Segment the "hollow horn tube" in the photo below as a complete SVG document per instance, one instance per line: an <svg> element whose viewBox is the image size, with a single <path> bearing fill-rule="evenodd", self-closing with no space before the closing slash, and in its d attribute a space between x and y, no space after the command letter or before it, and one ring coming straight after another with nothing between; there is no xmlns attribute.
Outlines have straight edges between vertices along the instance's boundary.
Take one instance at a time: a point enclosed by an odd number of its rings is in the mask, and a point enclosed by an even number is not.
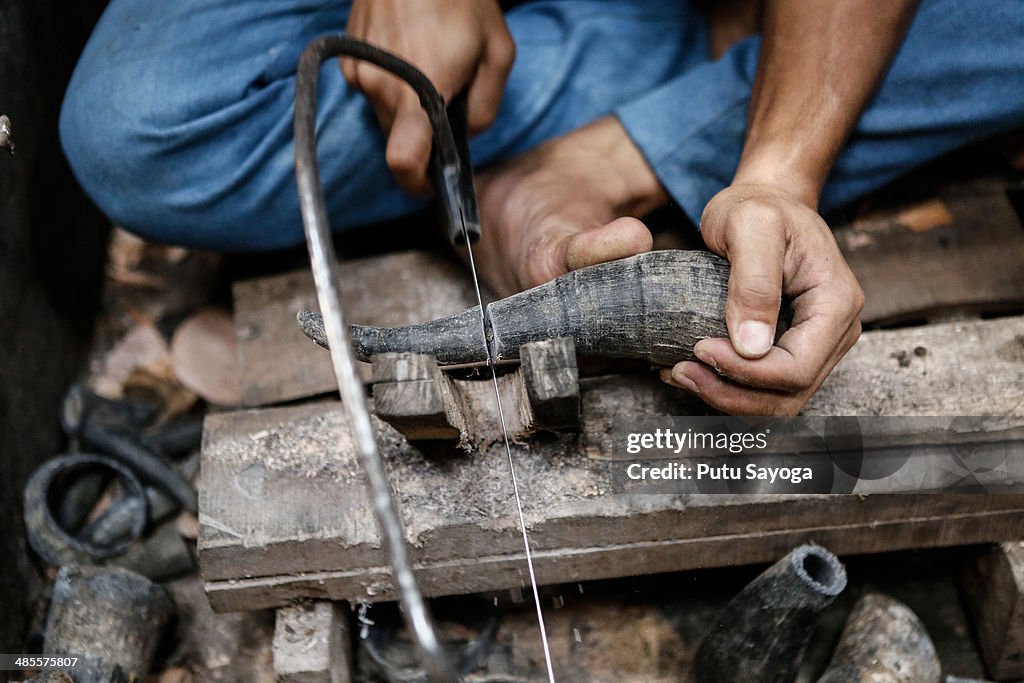
<svg viewBox="0 0 1024 683"><path fill-rule="evenodd" d="M820 613L844 590L847 582L845 568L833 554L818 546L804 545L795 549L755 579L730 601L718 618L712 632L700 643L695 662L698 683L716 683L720 681L743 681L747 683L791 683L797 674L802 656Z"/></svg>

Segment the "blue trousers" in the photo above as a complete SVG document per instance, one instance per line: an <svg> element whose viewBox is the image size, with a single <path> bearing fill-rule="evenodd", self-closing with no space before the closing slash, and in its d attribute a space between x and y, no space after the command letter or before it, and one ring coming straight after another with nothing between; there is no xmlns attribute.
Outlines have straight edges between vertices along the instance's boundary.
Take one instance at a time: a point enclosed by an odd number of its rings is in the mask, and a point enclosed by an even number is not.
<svg viewBox="0 0 1024 683"><path fill-rule="evenodd" d="M112 0L86 47L66 93L59 129L66 154L82 186L111 219L149 239L210 249L267 250L301 243L302 231L294 180L292 125L295 69L300 51L316 35L344 30L348 3L338 0ZM510 157L608 114L617 115L673 199L696 221L710 198L730 182L742 149L746 114L759 50L759 38L743 40L714 62L708 58L709 30L703 15L687 0L539 0L518 6L506 16L518 53L496 123L471 142L473 160L478 167ZM1024 125L1024 0L923 0L906 40L830 176L821 204L825 211L846 204L924 162L971 141ZM320 166L332 223L338 230L398 216L423 206L397 189L384 162L384 140L365 97L349 88L333 60L322 67L318 119Z"/></svg>

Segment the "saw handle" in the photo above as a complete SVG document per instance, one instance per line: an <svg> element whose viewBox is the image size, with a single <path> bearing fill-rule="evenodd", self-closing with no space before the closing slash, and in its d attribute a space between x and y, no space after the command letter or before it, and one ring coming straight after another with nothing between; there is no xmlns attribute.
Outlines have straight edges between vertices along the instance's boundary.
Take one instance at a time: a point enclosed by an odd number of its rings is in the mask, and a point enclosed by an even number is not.
<svg viewBox="0 0 1024 683"><path fill-rule="evenodd" d="M437 126L430 120L435 129L429 169L432 183L438 195L438 201L443 212L447 237L453 246L464 245L467 237L475 243L481 235L481 227L469 153L468 136L467 101L466 93L454 97L446 112L451 135L438 135ZM454 151L447 148L449 138L454 145Z"/></svg>
<svg viewBox="0 0 1024 683"><path fill-rule="evenodd" d="M432 130L432 147L429 168L431 179L444 215L446 235L454 246L464 244L467 238L474 242L479 239L481 230L468 147L468 130L465 94L457 96L447 108L443 97L426 75L410 63L393 54L371 44L345 35L330 37L332 50L338 55L366 61L381 68L404 81L413 89L428 117Z"/></svg>

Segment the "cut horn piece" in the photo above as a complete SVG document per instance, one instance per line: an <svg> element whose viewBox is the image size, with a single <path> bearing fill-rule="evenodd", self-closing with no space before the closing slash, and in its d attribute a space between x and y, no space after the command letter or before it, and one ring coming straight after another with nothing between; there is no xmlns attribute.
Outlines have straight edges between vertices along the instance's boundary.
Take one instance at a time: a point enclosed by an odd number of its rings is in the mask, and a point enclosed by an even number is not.
<svg viewBox="0 0 1024 683"><path fill-rule="evenodd" d="M795 679L803 654L821 613L845 588L848 582L845 569L837 557L819 545L801 545L763 572L730 601L718 617L712 630L699 645L694 664L697 683L743 681L747 683L789 683Z"/></svg>
<svg viewBox="0 0 1024 683"><path fill-rule="evenodd" d="M727 336L725 314L729 269L726 261L708 252L670 250L653 252L573 271L545 284L490 304L486 309L495 359L518 357L519 349L525 343L558 337L571 337L579 353L617 358L632 358L663 366L693 358L692 348L699 339ZM351 333L356 354L363 361L378 353L393 352L427 353L435 356L441 364L473 363L487 360L480 333L478 306L455 315L412 326L389 328L351 326ZM301 330L320 346L328 347L321 316L304 310L297 315Z"/></svg>
<svg viewBox="0 0 1024 683"><path fill-rule="evenodd" d="M164 629L174 616L176 607L165 589L135 572L113 567L93 567L70 564L62 567L57 574L46 622L44 653L48 655L70 655L78 657L72 670L76 682L105 683L139 681L146 677L163 636Z"/></svg>
<svg viewBox="0 0 1024 683"><path fill-rule="evenodd" d="M933 643L926 629L915 613L902 603L889 596L870 592L859 600L850 616L830 664L817 683L845 683L849 681L876 681L884 683L939 683L941 679L941 665Z"/></svg>

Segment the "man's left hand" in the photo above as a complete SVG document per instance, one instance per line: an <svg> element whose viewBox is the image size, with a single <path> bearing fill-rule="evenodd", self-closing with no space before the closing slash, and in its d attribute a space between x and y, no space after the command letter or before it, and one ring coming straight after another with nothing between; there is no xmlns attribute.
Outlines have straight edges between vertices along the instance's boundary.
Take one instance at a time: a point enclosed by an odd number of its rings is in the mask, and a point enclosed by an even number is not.
<svg viewBox="0 0 1024 683"><path fill-rule="evenodd" d="M709 248L730 261L731 269L726 316L729 338L701 340L693 350L701 362L683 362L663 371L663 380L694 393L713 407L731 414L796 415L861 334L859 316L864 300L863 292L844 259L828 226L813 208L773 185L735 184L714 197L704 211L700 230ZM791 327L774 342L782 297L792 300L794 316Z"/></svg>

